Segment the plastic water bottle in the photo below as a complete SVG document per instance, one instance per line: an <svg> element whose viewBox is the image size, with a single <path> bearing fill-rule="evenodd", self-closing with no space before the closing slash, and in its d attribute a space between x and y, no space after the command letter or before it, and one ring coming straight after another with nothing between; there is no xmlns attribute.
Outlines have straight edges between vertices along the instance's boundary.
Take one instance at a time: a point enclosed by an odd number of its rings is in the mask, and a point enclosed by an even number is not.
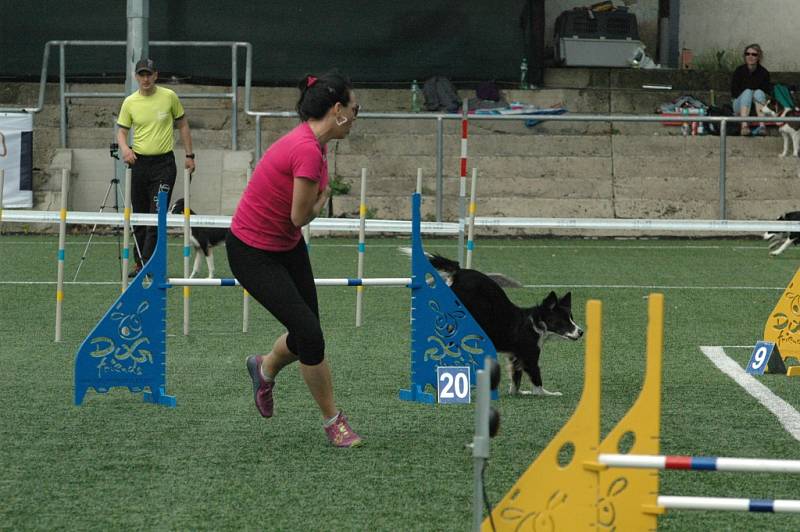
<svg viewBox="0 0 800 532"><path fill-rule="evenodd" d="M413 80L411 87L411 111L415 113L421 112L421 101L420 88L418 84L417 80Z"/></svg>
<svg viewBox="0 0 800 532"><path fill-rule="evenodd" d="M519 89L529 89L528 82L528 67L527 58L523 57L520 67L520 80Z"/></svg>
<svg viewBox="0 0 800 532"><path fill-rule="evenodd" d="M681 131L683 136L687 136L689 135L691 130L688 122L683 122L681 127ZM682 114L684 115L688 115L690 111L686 108L682 108Z"/></svg>
<svg viewBox="0 0 800 532"><path fill-rule="evenodd" d="M704 135L705 133L705 127L703 122L697 122L697 134L700 135ZM700 113L699 111L700 116L704 116L707 114L706 113L705 109L700 109Z"/></svg>

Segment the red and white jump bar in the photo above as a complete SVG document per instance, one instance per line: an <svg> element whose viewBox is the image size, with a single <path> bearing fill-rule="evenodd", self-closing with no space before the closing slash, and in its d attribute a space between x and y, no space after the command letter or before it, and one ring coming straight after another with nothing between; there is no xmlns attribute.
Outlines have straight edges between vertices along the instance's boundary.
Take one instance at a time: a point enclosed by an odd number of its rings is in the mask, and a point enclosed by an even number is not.
<svg viewBox="0 0 800 532"><path fill-rule="evenodd" d="M787 460L740 458L676 456L642 455L608 454L599 454L599 463L612 467L627 468L638 468L668 470L726 471L751 472L800 473L800 460Z"/></svg>

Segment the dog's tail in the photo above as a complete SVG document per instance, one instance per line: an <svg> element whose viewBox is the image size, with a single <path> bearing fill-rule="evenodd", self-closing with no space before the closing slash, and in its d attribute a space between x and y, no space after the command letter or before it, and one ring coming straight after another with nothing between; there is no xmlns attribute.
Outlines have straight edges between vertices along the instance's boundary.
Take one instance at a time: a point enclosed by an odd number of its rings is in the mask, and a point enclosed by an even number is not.
<svg viewBox="0 0 800 532"><path fill-rule="evenodd" d="M425 254L432 266L438 271L447 279L461 269L460 265L457 262L437 254L425 252ZM524 286L519 281L511 277L501 273L487 273L486 275L497 283L499 286L504 287L518 288ZM411 248L401 246L400 251L406 255L411 256L412 252Z"/></svg>
<svg viewBox="0 0 800 532"><path fill-rule="evenodd" d="M459 263L437 254L433 254L426 251L425 254L432 266L437 270L442 272L453 273L461 269ZM412 254L411 248L407 247L399 248L400 252L410 257Z"/></svg>
<svg viewBox="0 0 800 532"><path fill-rule="evenodd" d="M433 254L426 252L426 256L433 267L437 270L442 272L446 272L451 274L456 272L461 269L461 268L458 262L452 260L437 254Z"/></svg>

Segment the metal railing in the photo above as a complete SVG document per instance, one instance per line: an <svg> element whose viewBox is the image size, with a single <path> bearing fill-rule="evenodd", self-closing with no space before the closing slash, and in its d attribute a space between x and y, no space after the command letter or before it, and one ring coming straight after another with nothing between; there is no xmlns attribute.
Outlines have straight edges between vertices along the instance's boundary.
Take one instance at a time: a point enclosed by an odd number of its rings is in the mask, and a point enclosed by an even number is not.
<svg viewBox="0 0 800 532"><path fill-rule="evenodd" d="M66 87L66 46L126 46L126 41L82 40L53 40L47 42L44 48L37 107L9 108L0 108L0 112L19 112L38 113L43 109L51 47L58 46L59 52L59 67L60 144L63 149L67 147L67 98L123 98L128 95L123 92L67 92ZM229 47L231 51L231 91L224 93L191 93L178 95L182 98L213 99L231 99L231 144L233 150L238 150L238 48L246 48L246 70L245 75L248 99L251 75L252 55L252 45L247 42L217 41L150 41L148 45L155 46L222 47ZM246 107L249 107L249 100L246 100Z"/></svg>
<svg viewBox="0 0 800 532"><path fill-rule="evenodd" d="M726 162L727 140L726 127L729 122L736 123L757 121L769 124L790 122L795 123L800 122L800 117L769 118L765 117L727 117L689 115L677 116L653 115L572 114L552 115L543 114L519 115L470 114L467 120L513 121L528 120L566 122L672 122L680 123L689 122L720 123L719 196L718 219L726 220ZM444 157L443 120L462 120L462 114L433 113L379 113L361 112L357 119L399 119L436 120L436 222L442 222L443 186L443 161ZM255 117L256 158L260 157L262 152L261 141L261 117L283 118L298 117L297 113L285 111L281 112L253 111L246 104L245 113ZM247 86L246 94L250 91ZM246 97L248 105L250 100Z"/></svg>

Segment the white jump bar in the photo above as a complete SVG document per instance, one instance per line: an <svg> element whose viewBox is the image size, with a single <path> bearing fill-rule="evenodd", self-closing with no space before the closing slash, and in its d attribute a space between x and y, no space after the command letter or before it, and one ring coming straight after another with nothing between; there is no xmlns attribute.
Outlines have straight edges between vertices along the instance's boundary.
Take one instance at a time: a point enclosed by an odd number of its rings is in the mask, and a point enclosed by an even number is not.
<svg viewBox="0 0 800 532"><path fill-rule="evenodd" d="M316 286L395 286L406 287L411 284L411 278L372 278L358 279L336 278L320 278L315 280ZM239 282L235 279L213 278L169 278L168 283L173 286L239 286Z"/></svg>
<svg viewBox="0 0 800 532"><path fill-rule="evenodd" d="M705 510L759 512L790 513L800 513L800 501L792 500L758 500L742 498L700 497L674 496L657 496L657 506L667 509L684 510Z"/></svg>

